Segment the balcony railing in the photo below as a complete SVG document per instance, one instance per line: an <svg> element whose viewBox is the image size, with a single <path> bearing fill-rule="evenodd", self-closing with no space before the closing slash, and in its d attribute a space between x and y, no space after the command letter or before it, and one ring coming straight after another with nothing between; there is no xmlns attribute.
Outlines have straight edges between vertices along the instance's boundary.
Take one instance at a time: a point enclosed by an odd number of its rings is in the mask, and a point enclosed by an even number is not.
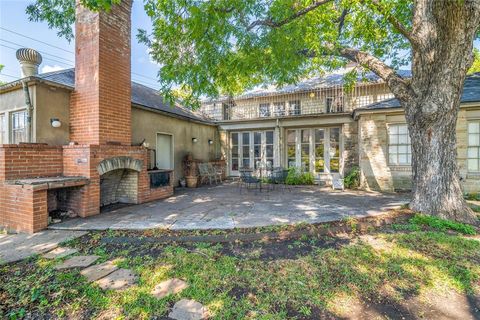
<svg viewBox="0 0 480 320"><path fill-rule="evenodd" d="M337 87L319 90L314 90L288 94L283 93L280 95L270 94L267 96L249 96L213 102L207 102L203 104L200 110L205 115L217 121L242 120L268 118L291 117L306 115L312 115L336 113L348 113L357 108L366 106L373 103L388 99L393 97L384 84L377 84L374 86L368 86L356 87L351 91L347 91L342 87Z"/></svg>

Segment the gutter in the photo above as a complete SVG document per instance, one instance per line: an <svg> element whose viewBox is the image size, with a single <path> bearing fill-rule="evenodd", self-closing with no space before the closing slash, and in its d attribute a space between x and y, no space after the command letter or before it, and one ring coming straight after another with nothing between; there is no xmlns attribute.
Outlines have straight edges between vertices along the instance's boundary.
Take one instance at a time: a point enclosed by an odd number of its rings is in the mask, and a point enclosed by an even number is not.
<svg viewBox="0 0 480 320"><path fill-rule="evenodd" d="M27 134L28 142L33 142L33 123L32 118L33 110L33 106L31 102L28 85L27 81L21 81L22 85L24 94L25 103L27 107Z"/></svg>

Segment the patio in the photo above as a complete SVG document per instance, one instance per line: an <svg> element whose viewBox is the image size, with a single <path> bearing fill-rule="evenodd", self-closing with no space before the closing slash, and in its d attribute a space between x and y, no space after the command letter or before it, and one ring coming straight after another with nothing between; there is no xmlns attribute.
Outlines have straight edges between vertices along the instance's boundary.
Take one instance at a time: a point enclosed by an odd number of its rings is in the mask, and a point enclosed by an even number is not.
<svg viewBox="0 0 480 320"><path fill-rule="evenodd" d="M255 227L284 224L313 223L336 221L351 217L355 218L378 215L388 210L397 208L408 202L408 194L384 194L376 192L356 191L335 191L317 186L292 187L290 192L282 187L269 191L239 190L236 184L231 182L227 182L221 185L179 190L171 197L166 199L138 205L128 206L87 218L78 218L51 225L49 229L83 230L128 229L137 230L155 228L166 228L174 230L191 229L225 229Z"/></svg>

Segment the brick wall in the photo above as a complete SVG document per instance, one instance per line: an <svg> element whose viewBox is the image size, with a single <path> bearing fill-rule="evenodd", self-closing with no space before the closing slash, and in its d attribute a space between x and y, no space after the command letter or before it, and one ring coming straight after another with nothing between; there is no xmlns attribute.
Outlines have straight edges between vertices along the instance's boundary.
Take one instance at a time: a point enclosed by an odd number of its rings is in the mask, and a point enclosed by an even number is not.
<svg viewBox="0 0 480 320"><path fill-rule="evenodd" d="M131 61L130 57L131 25L131 0L122 0L120 5L113 5L110 12L92 12L77 4L76 33L76 56L75 91L71 94L70 127L70 140L83 144L105 144L111 142L127 145L131 145Z"/></svg>
<svg viewBox="0 0 480 320"><path fill-rule="evenodd" d="M31 233L46 229L48 220L47 201L47 190L35 190L35 186L7 185L2 184L0 187L0 225L12 230Z"/></svg>
<svg viewBox="0 0 480 320"><path fill-rule="evenodd" d="M73 145L69 146L64 146L64 175L80 175L89 178L89 184L81 189L78 200L80 204L78 214L82 217L98 214L100 209L100 175L97 169L100 163L105 159L109 159L124 156L143 161L142 170L138 173L137 188L137 203L141 203L167 197L173 194L173 176L171 180L172 185L166 187L154 189L150 189L150 182L147 170L148 156L148 151L145 147L102 145Z"/></svg>
<svg viewBox="0 0 480 320"><path fill-rule="evenodd" d="M17 145L0 145L0 181L28 178L54 176L58 176L62 175L63 170L62 151L62 147L50 146L43 144L21 144Z"/></svg>

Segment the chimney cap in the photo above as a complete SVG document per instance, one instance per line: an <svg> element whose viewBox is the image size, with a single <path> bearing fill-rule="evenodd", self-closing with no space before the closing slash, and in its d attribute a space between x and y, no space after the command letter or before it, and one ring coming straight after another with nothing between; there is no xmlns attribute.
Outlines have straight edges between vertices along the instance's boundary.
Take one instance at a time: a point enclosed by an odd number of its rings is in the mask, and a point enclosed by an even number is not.
<svg viewBox="0 0 480 320"><path fill-rule="evenodd" d="M42 63L42 58L41 54L37 51L33 49L29 48L21 48L16 51L16 57L22 64L22 62L34 64L34 65L38 66Z"/></svg>

